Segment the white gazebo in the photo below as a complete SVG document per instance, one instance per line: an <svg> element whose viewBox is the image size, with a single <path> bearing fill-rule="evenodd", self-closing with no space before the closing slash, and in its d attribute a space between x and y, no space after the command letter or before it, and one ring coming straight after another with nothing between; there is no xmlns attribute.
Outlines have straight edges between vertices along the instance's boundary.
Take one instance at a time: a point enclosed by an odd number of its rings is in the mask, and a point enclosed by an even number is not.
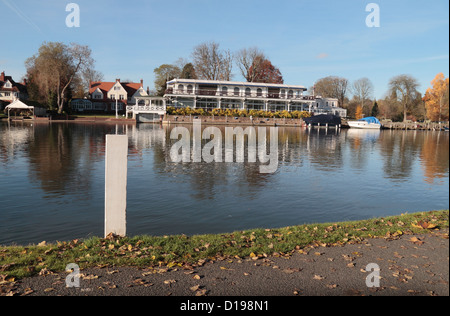
<svg viewBox="0 0 450 316"><path fill-rule="evenodd" d="M18 99L14 100L12 103L5 107L5 110L8 110L8 119L10 119L10 111L12 110L27 111L27 110L32 112L33 117L34 115L34 106L29 106Z"/></svg>

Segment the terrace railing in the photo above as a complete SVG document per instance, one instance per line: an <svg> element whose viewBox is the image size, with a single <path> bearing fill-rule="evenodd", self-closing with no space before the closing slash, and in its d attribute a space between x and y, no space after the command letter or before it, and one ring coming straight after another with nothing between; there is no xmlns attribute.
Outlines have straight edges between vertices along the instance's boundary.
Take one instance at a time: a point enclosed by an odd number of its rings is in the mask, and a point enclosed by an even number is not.
<svg viewBox="0 0 450 316"><path fill-rule="evenodd" d="M149 112L157 112L166 111L166 106L162 105L135 105L133 106L127 106L126 109L128 111Z"/></svg>
<svg viewBox="0 0 450 316"><path fill-rule="evenodd" d="M250 98L272 99L299 100L309 100L314 101L316 98L312 96L305 96L293 94L268 93L266 92L252 92L238 91L240 92L230 91L206 90L207 89L193 90L186 90L174 89L170 88L166 90L166 94L169 95L202 96L227 97Z"/></svg>

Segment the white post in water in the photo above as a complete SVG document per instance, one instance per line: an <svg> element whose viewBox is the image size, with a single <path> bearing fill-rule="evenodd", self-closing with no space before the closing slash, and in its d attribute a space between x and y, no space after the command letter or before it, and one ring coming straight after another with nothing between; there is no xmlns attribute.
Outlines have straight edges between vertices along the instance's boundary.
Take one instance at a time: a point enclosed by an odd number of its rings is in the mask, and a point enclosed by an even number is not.
<svg viewBox="0 0 450 316"><path fill-rule="evenodd" d="M128 136L124 135L106 135L105 191L105 237L111 233L124 237L126 236L126 208L127 186L127 166L128 144Z"/></svg>

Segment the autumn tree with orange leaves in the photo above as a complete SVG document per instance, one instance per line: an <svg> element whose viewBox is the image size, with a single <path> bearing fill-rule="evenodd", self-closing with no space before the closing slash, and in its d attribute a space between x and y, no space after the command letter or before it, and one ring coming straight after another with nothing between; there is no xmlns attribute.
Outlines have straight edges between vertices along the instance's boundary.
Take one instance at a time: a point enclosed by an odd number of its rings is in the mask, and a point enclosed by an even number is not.
<svg viewBox="0 0 450 316"><path fill-rule="evenodd" d="M426 93L423 99L425 101L427 114L428 118L434 121L440 121L449 119L449 78L445 78L444 73L438 73L431 83L432 87L427 89Z"/></svg>

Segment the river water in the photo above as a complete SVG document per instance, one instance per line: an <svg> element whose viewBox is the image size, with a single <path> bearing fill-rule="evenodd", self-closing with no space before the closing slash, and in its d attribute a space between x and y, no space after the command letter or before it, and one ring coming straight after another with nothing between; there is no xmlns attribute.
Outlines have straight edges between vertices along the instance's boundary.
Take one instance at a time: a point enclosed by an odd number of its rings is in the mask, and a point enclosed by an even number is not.
<svg viewBox="0 0 450 316"><path fill-rule="evenodd" d="M155 235L221 233L257 228L273 228L302 224L353 220L449 208L449 132L425 131L381 131L287 128L278 127L278 166L274 173L261 173L259 159L255 164L246 158L244 162L174 163L170 152L177 140L171 138L172 126L146 124L130 125L62 123L42 124L0 122L0 245L62 241L93 236L103 236L104 220L105 134L127 134L129 139L127 202L127 233L131 236L143 234ZM218 128L225 136L225 127ZM192 131L192 126L186 126L188 132ZM210 140L203 140L204 147Z"/></svg>

